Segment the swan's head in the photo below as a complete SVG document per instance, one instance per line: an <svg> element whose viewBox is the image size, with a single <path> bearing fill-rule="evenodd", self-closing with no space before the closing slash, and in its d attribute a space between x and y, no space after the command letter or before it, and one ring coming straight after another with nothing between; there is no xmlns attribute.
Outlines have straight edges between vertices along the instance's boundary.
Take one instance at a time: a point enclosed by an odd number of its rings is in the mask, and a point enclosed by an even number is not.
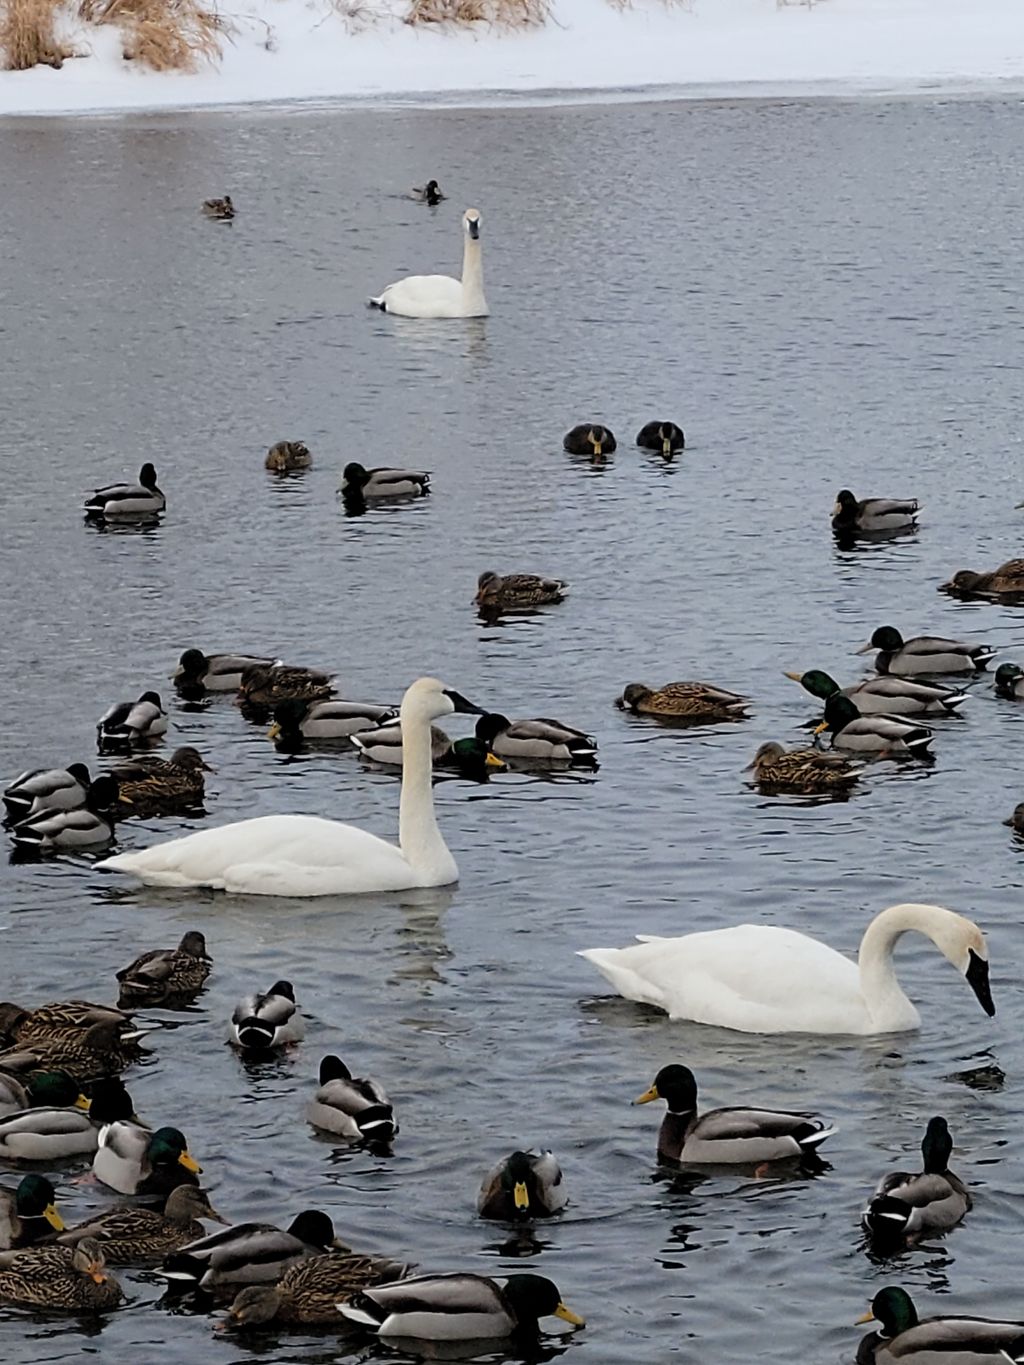
<svg viewBox="0 0 1024 1365"><path fill-rule="evenodd" d="M447 687L437 679L427 677L419 679L408 688L401 703L400 716L403 726L420 721L430 722L453 713L462 713L478 715L484 714L482 709L469 701L455 690Z"/></svg>
<svg viewBox="0 0 1024 1365"><path fill-rule="evenodd" d="M480 236L481 219L481 215L479 211L475 209L467 209L463 216L463 222L464 230L471 239L478 240Z"/></svg>
<svg viewBox="0 0 1024 1365"><path fill-rule="evenodd" d="M994 1015L995 1007L990 990L988 950L983 933L973 921L950 911L945 911L940 920L938 916L929 931L935 943L947 958L966 978L983 1009L990 1016Z"/></svg>

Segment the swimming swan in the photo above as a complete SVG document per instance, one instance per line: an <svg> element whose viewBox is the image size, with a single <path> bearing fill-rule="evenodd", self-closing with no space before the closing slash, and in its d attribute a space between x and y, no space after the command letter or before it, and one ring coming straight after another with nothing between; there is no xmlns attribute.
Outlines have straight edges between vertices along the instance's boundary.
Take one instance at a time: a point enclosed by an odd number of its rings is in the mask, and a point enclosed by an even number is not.
<svg viewBox="0 0 1024 1365"><path fill-rule="evenodd" d="M417 318L447 318L487 316L489 311L484 294L480 236L481 215L476 209L468 209L462 217L465 238L462 274L461 279L440 275L408 276L388 286L380 295L369 300L370 305L388 313Z"/></svg>
<svg viewBox="0 0 1024 1365"><path fill-rule="evenodd" d="M895 905L879 913L864 931L857 963L815 939L786 928L749 924L673 938L639 934L640 944L622 949L593 949L581 951L625 998L659 1007L673 1017L753 1033L873 1034L913 1030L920 1025L918 1012L899 986L891 957L897 940L908 931L923 933L963 973L987 1015L996 1012L990 993L988 954L983 932L970 920L940 906L912 903Z"/></svg>
<svg viewBox="0 0 1024 1365"><path fill-rule="evenodd" d="M134 874L147 884L177 887L208 886L233 892L286 896L339 895L446 885L458 880L458 868L437 827L431 794L430 721L455 712L482 714L480 709L433 678L421 678L407 689L400 708L404 739L404 760L397 846L351 825L306 815L277 815L254 818L188 835L147 849L107 859L96 866Z"/></svg>

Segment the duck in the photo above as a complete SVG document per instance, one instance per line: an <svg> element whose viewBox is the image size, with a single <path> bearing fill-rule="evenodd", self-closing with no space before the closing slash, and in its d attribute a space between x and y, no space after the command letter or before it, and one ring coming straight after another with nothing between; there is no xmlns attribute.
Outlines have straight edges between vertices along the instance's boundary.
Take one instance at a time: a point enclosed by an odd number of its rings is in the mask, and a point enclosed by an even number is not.
<svg viewBox="0 0 1024 1365"><path fill-rule="evenodd" d="M1011 816L1002 822L1003 824L1011 828L1017 833L1024 834L1024 803L1020 803L1015 807Z"/></svg>
<svg viewBox="0 0 1024 1365"><path fill-rule="evenodd" d="M493 752L488 744L475 736L452 741L439 727L431 726L431 759L434 767L453 771L471 780L485 781L493 771L507 771L507 765ZM372 762L388 766L401 766L403 762L403 745L401 724L397 721L351 735L351 741L363 757Z"/></svg>
<svg viewBox="0 0 1024 1365"><path fill-rule="evenodd" d="M166 1199L172 1190L183 1184L197 1185L202 1168L191 1155L184 1134L176 1128L166 1126L153 1131L136 1121L120 1120L106 1125L101 1131L93 1163L93 1174L100 1182L125 1195L158 1195Z"/></svg>
<svg viewBox="0 0 1024 1365"><path fill-rule="evenodd" d="M87 1110L89 1102L82 1094L77 1082L64 1070L31 1072L23 1082L13 1075L0 1072L0 1119L15 1115L31 1108L57 1108L78 1107Z"/></svg>
<svg viewBox="0 0 1024 1365"><path fill-rule="evenodd" d="M143 745L164 735L168 728L168 717L158 693L146 690L135 702L125 701L112 704L97 723L97 747L101 754L112 751L127 750Z"/></svg>
<svg viewBox="0 0 1024 1365"><path fill-rule="evenodd" d="M598 423L584 423L574 426L563 438L563 449L568 453L588 456L597 459L614 452L617 447L616 439L610 428Z"/></svg>
<svg viewBox="0 0 1024 1365"><path fill-rule="evenodd" d="M156 516L166 509L166 497L157 484L157 476L154 464L147 462L141 466L137 483L119 483L96 489L87 499L83 506L87 519L95 521L111 519Z"/></svg>
<svg viewBox="0 0 1024 1365"><path fill-rule="evenodd" d="M58 1246L39 1246L21 1250L0 1253L0 1303L51 1310L64 1310L78 1313L107 1311L117 1306L123 1297L120 1283L107 1272L103 1250L95 1239L85 1239L74 1248Z"/></svg>
<svg viewBox="0 0 1024 1365"><path fill-rule="evenodd" d="M921 1025L918 1011L899 986L892 963L894 945L905 932L918 932L930 940L966 979L987 1016L995 1013L989 982L989 955L983 933L973 921L943 907L919 903L899 903L878 913L865 930L856 962L814 938L780 926L747 924L675 937L638 935L638 944L621 949L588 949L580 952L625 998L663 1009L670 1017L751 1033L788 1033L868 1035L912 1031Z"/></svg>
<svg viewBox="0 0 1024 1365"><path fill-rule="evenodd" d="M350 739L371 727L389 724L398 719L398 708L394 706L335 699L317 702L305 702L289 699L277 704L273 712L273 723L267 736L283 751L298 751L306 739L319 740Z"/></svg>
<svg viewBox="0 0 1024 1365"><path fill-rule="evenodd" d="M756 1164L812 1155L820 1145L839 1130L816 1115L740 1107L717 1108L698 1116L697 1085L692 1071L686 1066L674 1064L660 1068L652 1085L633 1102L638 1106L661 1099L667 1102L667 1111L659 1130L657 1154L659 1161L670 1164Z"/></svg>
<svg viewBox="0 0 1024 1365"><path fill-rule="evenodd" d="M844 695L838 693L826 698L824 719L815 729L815 735L830 729L832 736L831 743L834 748L860 753L872 753L886 757L910 757L927 758L934 736L931 730L908 719L894 715L875 715L863 716L854 702Z"/></svg>
<svg viewBox="0 0 1024 1365"><path fill-rule="evenodd" d="M344 1317L385 1338L411 1337L426 1341L452 1341L497 1339L536 1334L540 1317L555 1316L581 1329L585 1320L566 1306L556 1285L548 1278L533 1274L514 1274L501 1279L466 1273L421 1275L361 1291L337 1306Z"/></svg>
<svg viewBox="0 0 1024 1365"><path fill-rule="evenodd" d="M399 1131L391 1102L383 1086L373 1078L353 1078L347 1066L337 1055L329 1054L322 1059L319 1070L319 1086L307 1108L307 1121L316 1129L352 1140L390 1143Z"/></svg>
<svg viewBox="0 0 1024 1365"><path fill-rule="evenodd" d="M233 219L235 215L235 209L230 195L226 195L221 198L214 198L203 201L202 210L205 215L216 220L224 221Z"/></svg>
<svg viewBox="0 0 1024 1365"><path fill-rule="evenodd" d="M339 490L343 497L369 500L402 497L420 497L430 492L430 472L388 467L376 467L368 469L358 462L350 462L345 465Z"/></svg>
<svg viewBox="0 0 1024 1365"><path fill-rule="evenodd" d="M64 1224L56 1205L54 1185L42 1175L30 1174L23 1177L15 1190L0 1186L0 1251L16 1249L32 1245L40 1240L64 1229Z"/></svg>
<svg viewBox="0 0 1024 1365"><path fill-rule="evenodd" d="M189 648L182 653L171 679L178 690L185 693L222 692L237 691L241 684L243 674L250 668L269 669L280 661L266 657L226 653L207 655L197 648Z"/></svg>
<svg viewBox="0 0 1024 1365"><path fill-rule="evenodd" d="M124 1204L102 1212L67 1230L57 1240L60 1245L75 1246L85 1239L93 1238L102 1245L107 1262L113 1264L131 1264L163 1257L205 1236L207 1232L200 1221L204 1219L228 1225L228 1221L211 1204L207 1192L196 1185L183 1184L172 1189L168 1195L162 1212L134 1204Z"/></svg>
<svg viewBox="0 0 1024 1365"><path fill-rule="evenodd" d="M994 677L994 690L1001 696L1007 699L1018 700L1024 699L1024 670L1019 665L1012 663L1007 663L997 666Z"/></svg>
<svg viewBox="0 0 1024 1365"><path fill-rule="evenodd" d="M333 677L323 671L299 666L284 665L276 662L268 666L253 665L243 670L238 688L238 704L252 711L270 711L281 701L290 699L309 702L327 699L334 695Z"/></svg>
<svg viewBox="0 0 1024 1365"><path fill-rule="evenodd" d="M922 1144L923 1172L916 1174L900 1171L890 1172L880 1180L862 1217L862 1226L877 1245L915 1245L925 1237L947 1232L961 1222L971 1207L971 1199L962 1181L947 1168L954 1145L946 1119L937 1115L929 1121Z"/></svg>
<svg viewBox="0 0 1024 1365"><path fill-rule="evenodd" d="M531 762L581 763L589 764L594 761L598 748L596 739L557 720L545 718L528 719L512 722L506 717L497 713L485 713L475 724L476 737L499 757Z"/></svg>
<svg viewBox="0 0 1024 1365"><path fill-rule="evenodd" d="M304 1021L296 1003L294 989L290 981L278 980L264 993L253 992L245 997L235 1006L231 1021L231 1041L242 1050L265 1051L300 1041L304 1036Z"/></svg>
<svg viewBox="0 0 1024 1365"><path fill-rule="evenodd" d="M785 750L778 742L766 742L759 747L747 770L753 772L756 783L763 788L781 789L809 794L826 791L847 790L860 778L861 766L851 764L839 754L824 753L816 749Z"/></svg>
<svg viewBox="0 0 1024 1365"><path fill-rule="evenodd" d="M494 753L486 742L475 736L459 738L451 744L450 751L434 764L439 769L446 771L470 781L486 783L494 773L508 772L508 765Z"/></svg>
<svg viewBox="0 0 1024 1365"><path fill-rule="evenodd" d="M831 515L832 527L836 532L863 533L891 532L916 528L916 519L920 508L917 499L898 500L878 498L857 500L851 490L843 489L837 494Z"/></svg>
<svg viewBox="0 0 1024 1365"><path fill-rule="evenodd" d="M274 472L293 472L309 468L312 464L312 456L307 446L302 441L279 441L270 447L264 462L266 470Z"/></svg>
<svg viewBox="0 0 1024 1365"><path fill-rule="evenodd" d="M670 421L650 421L641 428L636 437L636 444L641 448L659 451L667 460L679 451L685 449L685 436L681 427Z"/></svg>
<svg viewBox="0 0 1024 1365"><path fill-rule="evenodd" d="M1002 564L992 571L979 573L968 570L957 571L950 580L940 586L939 590L958 596L998 597L1003 596L1018 597L1024 595L1024 559L1013 559Z"/></svg>
<svg viewBox="0 0 1024 1365"><path fill-rule="evenodd" d="M81 1155L93 1155L97 1150L102 1129L105 1125L133 1117L134 1107L128 1092L117 1078L99 1079L94 1085L92 1101L85 1100L79 1093L68 1104L57 1107L31 1107L0 1120L0 1158L16 1161L55 1162Z"/></svg>
<svg viewBox="0 0 1024 1365"><path fill-rule="evenodd" d="M470 207L463 215L464 249L461 279L440 275L409 276L387 286L381 294L370 299L370 306L387 313L414 318L451 318L488 316L489 310L484 292L480 233L482 218L478 210Z"/></svg>
<svg viewBox="0 0 1024 1365"><path fill-rule="evenodd" d="M424 202L431 206L435 206L445 200L446 196L441 192L437 179L429 179L423 187L413 187L410 197L419 202Z"/></svg>
<svg viewBox="0 0 1024 1365"><path fill-rule="evenodd" d="M192 930L185 933L176 948L149 950L136 957L128 966L115 974L119 984L119 1003L123 1008L156 1007L180 1007L191 1003L202 990L212 967L212 961L207 951L205 936L199 931Z"/></svg>
<svg viewBox="0 0 1024 1365"><path fill-rule="evenodd" d="M4 791L2 795L7 820L13 823L44 810L69 810L84 806L91 779L88 767L81 763L73 763L62 769L35 769L20 774Z"/></svg>
<svg viewBox="0 0 1024 1365"><path fill-rule="evenodd" d="M126 1034L133 1028L131 1015L114 1006L78 999L48 1003L31 1010L11 1002L0 1002L0 1033L12 1043L26 1044L36 1040L51 1040L55 1038L75 1039L97 1023L110 1023Z"/></svg>
<svg viewBox="0 0 1024 1365"><path fill-rule="evenodd" d="M38 1070L65 1070L81 1083L116 1074L140 1059L144 1053L137 1043L138 1033L126 1034L115 1020L101 1020L88 1028L69 1033L18 1041L17 1045L0 1053L0 1069L20 1074Z"/></svg>
<svg viewBox="0 0 1024 1365"><path fill-rule="evenodd" d="M634 714L664 718L705 722L746 719L746 709L751 705L747 698L712 684L696 681L671 682L654 689L643 683L628 683L615 705Z"/></svg>
<svg viewBox="0 0 1024 1365"><path fill-rule="evenodd" d="M240 893L298 896L339 895L448 885L458 880L458 867L436 824L431 783L430 722L452 713L483 714L483 710L435 678L419 678L406 690L400 709L404 752L397 846L351 825L307 815L269 815L205 830L137 852L106 859L96 865L99 869L132 874L147 884L180 887L207 886Z"/></svg>
<svg viewBox="0 0 1024 1365"><path fill-rule="evenodd" d="M321 1210L306 1210L296 1216L286 1231L270 1223L246 1223L233 1225L188 1244L165 1260L160 1273L170 1282L214 1293L243 1285L278 1282L290 1267L303 1259L321 1254L337 1246L332 1219Z"/></svg>
<svg viewBox="0 0 1024 1365"><path fill-rule="evenodd" d="M966 691L936 682L920 682L897 676L885 675L866 679L841 689L831 676L819 670L811 670L803 673L787 672L783 675L799 684L810 694L823 700L838 693L853 701L861 715L891 715L904 716L953 714L969 698Z"/></svg>
<svg viewBox="0 0 1024 1365"><path fill-rule="evenodd" d="M561 1168L551 1150L516 1150L496 1164L484 1178L477 1200L477 1212L483 1218L507 1221L549 1217L561 1211L568 1202Z"/></svg>
<svg viewBox="0 0 1024 1365"><path fill-rule="evenodd" d="M949 1316L920 1319L910 1295L900 1287L885 1287L874 1296L870 1310L859 1319L860 1323L878 1321L882 1330L870 1334L861 1341L856 1358L857 1365L914 1365L915 1361L930 1365L980 1365L984 1362L1000 1363L1019 1361L1024 1353L1024 1323L966 1316Z"/></svg>
<svg viewBox="0 0 1024 1365"><path fill-rule="evenodd" d="M264 1325L272 1321L288 1323L344 1323L338 1305L362 1290L403 1279L412 1270L409 1265L379 1256L358 1254L345 1249L307 1257L293 1263L276 1284L251 1285L239 1291L228 1310L227 1323L240 1327Z"/></svg>
<svg viewBox="0 0 1024 1365"><path fill-rule="evenodd" d="M118 794L117 780L109 775L101 775L92 781L87 790L84 804L74 809L42 809L18 822L10 829L10 837L17 848L27 852L59 851L93 847L108 843L114 838L114 815Z"/></svg>
<svg viewBox="0 0 1024 1365"><path fill-rule="evenodd" d="M118 786L118 797L115 809L119 818L147 818L187 810L196 810L202 807L205 795L205 773L214 771L193 746L184 746L177 748L168 760L147 756L115 767L111 774Z"/></svg>
<svg viewBox="0 0 1024 1365"><path fill-rule="evenodd" d="M527 573L500 575L493 571L486 571L479 576L477 590L474 600L482 613L494 613L527 609L562 602L569 591L569 584L563 580L547 578Z"/></svg>
<svg viewBox="0 0 1024 1365"><path fill-rule="evenodd" d="M904 676L913 676L919 673L945 673L974 672L984 670L998 651L987 645L978 645L946 638L921 636L905 641L897 629L891 626L883 626L875 630L869 642L856 651L859 655L878 649L875 664L877 673Z"/></svg>

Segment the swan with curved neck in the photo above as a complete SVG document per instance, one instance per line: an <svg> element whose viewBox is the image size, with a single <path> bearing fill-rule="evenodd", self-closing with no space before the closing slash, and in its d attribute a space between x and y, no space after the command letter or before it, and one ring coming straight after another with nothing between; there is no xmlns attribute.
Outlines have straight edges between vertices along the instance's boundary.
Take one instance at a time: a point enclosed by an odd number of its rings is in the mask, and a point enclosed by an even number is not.
<svg viewBox="0 0 1024 1365"><path fill-rule="evenodd" d="M905 903L883 910L867 925L856 962L813 938L788 929L761 925L744 925L672 938L638 935L639 944L622 949L590 949L581 952L625 998L659 1007L672 1017L753 1033L872 1034L912 1030L920 1026L919 1014L898 983L893 964L893 948L905 932L917 932L930 939L967 980L987 1015L995 1012L990 990L987 946L981 930L971 920L936 905Z"/></svg>
<svg viewBox="0 0 1024 1365"><path fill-rule="evenodd" d="M467 209L463 216L464 249L461 279L443 275L408 276L390 285L379 295L369 300L370 305L388 313L415 318L451 318L488 316L489 310L484 293L480 232L482 219L478 209Z"/></svg>
<svg viewBox="0 0 1024 1365"><path fill-rule="evenodd" d="M96 865L101 868L131 873L147 884L175 887L206 886L233 892L287 896L340 895L446 885L458 880L458 868L438 828L433 804L430 722L455 711L482 715L481 709L435 679L421 678L409 687L402 701L403 769L399 817L399 841L397 846L354 826L312 816L278 815L259 817L199 832L135 853L120 854Z"/></svg>

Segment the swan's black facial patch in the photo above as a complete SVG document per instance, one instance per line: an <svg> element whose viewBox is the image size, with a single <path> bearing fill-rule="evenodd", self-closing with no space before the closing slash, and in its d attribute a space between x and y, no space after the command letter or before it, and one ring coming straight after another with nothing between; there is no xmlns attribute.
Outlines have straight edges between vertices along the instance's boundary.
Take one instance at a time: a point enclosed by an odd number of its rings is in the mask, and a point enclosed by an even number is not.
<svg viewBox="0 0 1024 1365"><path fill-rule="evenodd" d="M468 220L468 229L470 237L475 240L479 238L480 225L478 220Z"/></svg>
<svg viewBox="0 0 1024 1365"><path fill-rule="evenodd" d="M969 952L969 962L965 975L968 982L986 1014L992 1017L995 1013L995 1007L991 994L989 976L989 963L972 949Z"/></svg>
<svg viewBox="0 0 1024 1365"><path fill-rule="evenodd" d="M455 713L461 713L481 715L485 714L483 709L470 702L459 693L451 689L444 689L444 693L452 703Z"/></svg>

